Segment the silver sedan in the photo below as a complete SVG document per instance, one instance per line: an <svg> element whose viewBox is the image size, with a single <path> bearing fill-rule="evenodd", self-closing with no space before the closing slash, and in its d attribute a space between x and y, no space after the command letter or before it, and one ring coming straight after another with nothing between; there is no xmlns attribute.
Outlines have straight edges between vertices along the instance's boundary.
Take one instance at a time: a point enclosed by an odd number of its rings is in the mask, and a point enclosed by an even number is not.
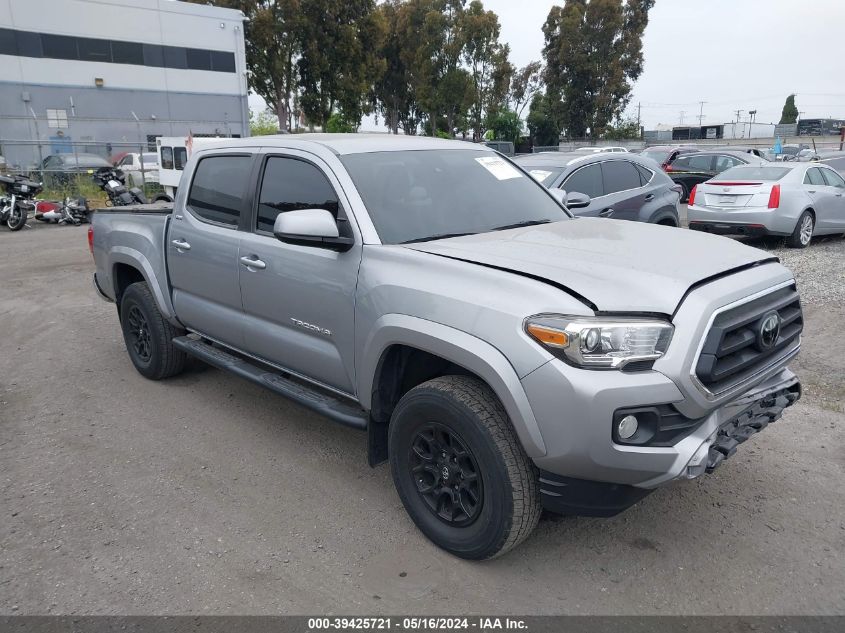
<svg viewBox="0 0 845 633"><path fill-rule="evenodd" d="M722 234L757 236L776 235L786 237L787 246L798 248L807 247L814 235L845 234L845 179L834 169L820 163L778 163L764 166L741 166L730 169L693 189L689 199L688 216L690 229Z"/></svg>

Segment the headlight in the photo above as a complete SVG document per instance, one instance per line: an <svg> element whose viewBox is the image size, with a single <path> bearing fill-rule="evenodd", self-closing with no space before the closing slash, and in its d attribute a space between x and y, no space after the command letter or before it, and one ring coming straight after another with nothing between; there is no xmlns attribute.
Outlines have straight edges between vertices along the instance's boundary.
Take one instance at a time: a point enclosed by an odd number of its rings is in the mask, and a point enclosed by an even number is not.
<svg viewBox="0 0 845 633"><path fill-rule="evenodd" d="M655 319L619 317L571 317L560 315L540 315L526 319L525 331L552 353L569 363L579 367L591 369L620 369L633 362L653 361L659 358L666 352L673 333L673 326L666 321Z"/></svg>

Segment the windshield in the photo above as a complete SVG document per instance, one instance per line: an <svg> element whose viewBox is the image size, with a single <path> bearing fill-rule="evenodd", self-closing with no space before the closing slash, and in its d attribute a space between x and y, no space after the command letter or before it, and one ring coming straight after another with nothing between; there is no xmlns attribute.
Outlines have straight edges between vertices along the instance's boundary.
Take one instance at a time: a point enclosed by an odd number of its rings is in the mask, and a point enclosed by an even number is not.
<svg viewBox="0 0 845 633"><path fill-rule="evenodd" d="M481 233L516 225L564 220L570 217L539 184L502 157L489 152L473 150L410 150L353 154L340 157L369 211L376 229L383 243L394 244L467 234Z"/></svg>
<svg viewBox="0 0 845 633"><path fill-rule="evenodd" d="M735 180L741 181L746 180L777 181L791 171L789 168L761 166L742 166L729 169L718 175L718 180L711 180L712 183Z"/></svg>
<svg viewBox="0 0 845 633"><path fill-rule="evenodd" d="M651 160L655 162L659 165L661 165L668 160L670 153L668 150L644 150L640 155Z"/></svg>
<svg viewBox="0 0 845 633"><path fill-rule="evenodd" d="M157 154L153 153L146 153L142 155L142 162L145 164L155 164L158 159Z"/></svg>
<svg viewBox="0 0 845 633"><path fill-rule="evenodd" d="M520 164L533 177L539 182L548 187L562 172L562 169L543 165L535 166Z"/></svg>

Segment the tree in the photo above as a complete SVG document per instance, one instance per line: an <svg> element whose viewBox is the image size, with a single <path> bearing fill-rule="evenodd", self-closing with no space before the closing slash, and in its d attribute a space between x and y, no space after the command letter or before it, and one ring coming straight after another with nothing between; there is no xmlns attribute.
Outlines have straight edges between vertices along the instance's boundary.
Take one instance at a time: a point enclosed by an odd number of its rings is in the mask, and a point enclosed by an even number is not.
<svg viewBox="0 0 845 633"><path fill-rule="evenodd" d="M648 11L654 6L654 0L579 0L567 0L563 7L553 6L543 27L545 42L543 53L546 65L544 75L549 94L560 94L562 122L571 137L584 137L589 130L596 138L603 133L606 126L620 115L630 101L631 85L643 71L642 36L648 21Z"/></svg>
<svg viewBox="0 0 845 633"><path fill-rule="evenodd" d="M799 115L799 112L795 104L795 94L790 94L786 100L782 111L782 115L780 120L780 124L795 124Z"/></svg>
<svg viewBox="0 0 845 633"><path fill-rule="evenodd" d="M257 136L277 134L280 128L278 119L274 112L269 108L256 115L251 109L249 113L250 136Z"/></svg>
<svg viewBox="0 0 845 633"><path fill-rule="evenodd" d="M554 106L559 100L555 97L550 98L542 93L536 93L529 107L529 112L526 121L533 145L542 146L558 146L561 129L554 112Z"/></svg>
<svg viewBox="0 0 845 633"><path fill-rule="evenodd" d="M515 71L511 80L509 99L514 111L521 117L525 107L529 105L533 98L542 88L542 64L538 61L528 63L525 67Z"/></svg>
<svg viewBox="0 0 845 633"><path fill-rule="evenodd" d="M620 118L613 124L607 126L601 138L620 140L640 139L642 135L640 126L636 118L629 118L624 120Z"/></svg>
<svg viewBox="0 0 845 633"><path fill-rule="evenodd" d="M357 131L357 124L351 122L345 119L341 113L335 113L330 116L325 125L325 131L331 133L351 133Z"/></svg>
<svg viewBox="0 0 845 633"><path fill-rule="evenodd" d="M522 133L522 123L518 114L512 110L506 108L502 108L494 112L488 119L487 127L493 134L493 140L504 140L513 142L516 146Z"/></svg>

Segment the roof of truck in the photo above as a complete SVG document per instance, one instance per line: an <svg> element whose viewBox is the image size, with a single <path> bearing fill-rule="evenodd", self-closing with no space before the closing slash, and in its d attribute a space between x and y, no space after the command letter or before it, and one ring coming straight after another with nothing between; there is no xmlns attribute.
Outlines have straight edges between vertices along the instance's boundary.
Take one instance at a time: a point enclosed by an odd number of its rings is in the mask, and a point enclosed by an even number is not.
<svg viewBox="0 0 845 633"><path fill-rule="evenodd" d="M341 134L319 133L306 133L304 134L284 134L255 137L218 139L223 147L248 147L253 146L270 147L303 148L313 143L319 144L339 155L387 151L442 149L473 149L493 153L492 149L478 143L429 137L372 133L355 133Z"/></svg>

